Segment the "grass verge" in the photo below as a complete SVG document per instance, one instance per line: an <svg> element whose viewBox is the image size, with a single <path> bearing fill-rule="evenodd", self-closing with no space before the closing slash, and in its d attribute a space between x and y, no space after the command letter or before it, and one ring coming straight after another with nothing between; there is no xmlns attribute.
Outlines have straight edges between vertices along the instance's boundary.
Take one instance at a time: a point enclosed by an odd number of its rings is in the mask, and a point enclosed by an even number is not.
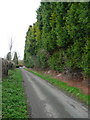
<svg viewBox="0 0 90 120"><path fill-rule="evenodd" d="M14 69L16 70L10 70L9 72L9 76L3 79L2 86L2 118L28 118L26 101L25 99L23 86L22 82L22 78L21 71L18 69Z"/></svg>
<svg viewBox="0 0 90 120"><path fill-rule="evenodd" d="M57 79L51 77L50 75L42 74L38 72L33 71L27 68L23 68L26 70L32 73L45 80L47 80L47 81L61 89L62 89L68 93L69 93L69 95L73 96L78 99L85 103L86 105L90 105L90 95L85 95L87 94L82 93L80 89L75 87L70 87L72 86L66 85L68 84Z"/></svg>

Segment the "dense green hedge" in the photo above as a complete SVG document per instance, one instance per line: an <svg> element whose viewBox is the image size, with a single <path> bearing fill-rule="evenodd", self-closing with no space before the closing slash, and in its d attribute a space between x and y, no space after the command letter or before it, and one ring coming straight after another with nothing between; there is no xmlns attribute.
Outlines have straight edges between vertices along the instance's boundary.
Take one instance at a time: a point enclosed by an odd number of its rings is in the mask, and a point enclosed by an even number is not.
<svg viewBox="0 0 90 120"><path fill-rule="evenodd" d="M63 3L57 2L52 3L46 2L47 3L43 2L45 3L41 3L41 5L37 11L37 21L33 26L29 26L28 32L27 32L25 45L24 56L24 61L26 65L26 66L30 67L49 68L56 70L61 72L67 69L70 70L78 70L82 71L84 75L89 76L90 74L89 72L90 68L89 62L90 58L89 50L90 50L89 45L90 47L89 31L90 25L88 21L88 7L89 3L72 3L67 3L61 2Z"/></svg>

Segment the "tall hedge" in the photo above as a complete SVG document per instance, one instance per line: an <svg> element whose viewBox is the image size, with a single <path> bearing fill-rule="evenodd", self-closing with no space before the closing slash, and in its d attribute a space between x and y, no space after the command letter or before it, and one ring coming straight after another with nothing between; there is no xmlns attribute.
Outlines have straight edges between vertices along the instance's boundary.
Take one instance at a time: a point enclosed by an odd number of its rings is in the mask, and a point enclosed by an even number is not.
<svg viewBox="0 0 90 120"><path fill-rule="evenodd" d="M37 21L33 26L29 26L28 33L27 31L26 38L24 54L24 59L26 66L31 67L36 67L45 69L46 68L57 70L57 71L62 72L66 70L67 69L71 71L80 71L86 76L90 76L90 55L89 51L90 45L89 32L90 25L88 21L88 16L89 10L88 12L89 3L82 3L78 2L73 3L67 2L68 3L62 2L63 3L57 2L53 2L55 3L49 2L42 2L40 7L38 8L37 13Z"/></svg>

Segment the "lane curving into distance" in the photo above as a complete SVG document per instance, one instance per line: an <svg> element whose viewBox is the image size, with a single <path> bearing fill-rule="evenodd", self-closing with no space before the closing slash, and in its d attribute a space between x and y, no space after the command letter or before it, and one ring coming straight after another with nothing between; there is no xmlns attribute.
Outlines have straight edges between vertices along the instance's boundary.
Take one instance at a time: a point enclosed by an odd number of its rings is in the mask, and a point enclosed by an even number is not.
<svg viewBox="0 0 90 120"><path fill-rule="evenodd" d="M82 103L80 103L76 101L70 97L68 96L57 88L46 81L31 73L27 71L22 68L21 69L22 73L24 82L25 92L27 97L28 107L28 108L30 115L31 118L88 118L88 109L83 106Z"/></svg>

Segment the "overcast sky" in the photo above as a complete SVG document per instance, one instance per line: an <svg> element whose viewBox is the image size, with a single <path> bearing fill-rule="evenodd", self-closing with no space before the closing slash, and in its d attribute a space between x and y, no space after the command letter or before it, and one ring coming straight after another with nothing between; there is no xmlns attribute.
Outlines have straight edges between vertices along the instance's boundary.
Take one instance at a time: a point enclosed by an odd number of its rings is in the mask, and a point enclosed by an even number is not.
<svg viewBox="0 0 90 120"><path fill-rule="evenodd" d="M29 25L34 25L32 24L36 22L36 11L39 7L40 3L41 0L0 0L0 57L5 57L6 55L9 51L9 43L12 36L13 42L13 50L11 51L15 52L14 51L18 52L19 56L20 54L20 59L23 59L24 50L25 40L26 33L28 29Z"/></svg>

